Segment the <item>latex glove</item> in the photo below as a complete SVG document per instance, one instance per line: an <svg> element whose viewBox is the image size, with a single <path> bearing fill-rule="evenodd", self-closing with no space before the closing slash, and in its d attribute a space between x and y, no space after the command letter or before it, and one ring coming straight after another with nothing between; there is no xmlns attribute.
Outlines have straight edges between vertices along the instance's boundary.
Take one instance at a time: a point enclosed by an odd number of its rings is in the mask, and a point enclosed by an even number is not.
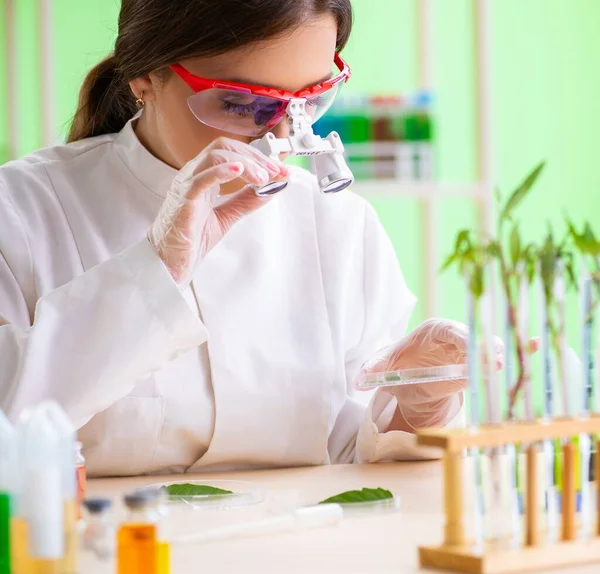
<svg viewBox="0 0 600 574"><path fill-rule="evenodd" d="M271 197L258 197L251 186L262 186L268 182L286 179L289 175L289 169L279 161L272 160L245 143L226 138L218 138L201 153L182 168L175 178L156 219L148 232L149 241L178 285L185 286L191 278L196 265L227 233L237 221L269 202ZM249 185L218 206L215 205L221 186L240 177Z"/></svg>
<svg viewBox="0 0 600 574"><path fill-rule="evenodd" d="M443 319L429 319L423 323L397 343L380 351L377 356L362 367L362 373L372 373L459 364L465 364L467 360L468 327L462 323ZM463 403L463 391L467 386L467 379L448 381L387 387L386 391L394 395L401 413L408 425L414 429L429 427L442 427L452 420L459 412ZM500 338L495 339L496 368L502 368L504 360L504 347Z"/></svg>

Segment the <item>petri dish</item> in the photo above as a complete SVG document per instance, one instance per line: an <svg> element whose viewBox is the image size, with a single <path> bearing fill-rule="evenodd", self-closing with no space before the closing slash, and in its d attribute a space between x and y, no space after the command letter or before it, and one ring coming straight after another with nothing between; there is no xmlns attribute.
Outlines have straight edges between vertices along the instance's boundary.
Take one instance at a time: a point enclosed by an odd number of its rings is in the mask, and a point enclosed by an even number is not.
<svg viewBox="0 0 600 574"><path fill-rule="evenodd" d="M361 373L357 382L357 387L364 390L383 387L388 387L404 385L429 383L446 381L463 380L468 378L468 366L465 364L456 364L437 367L410 369L395 371L386 371L374 373Z"/></svg>
<svg viewBox="0 0 600 574"><path fill-rule="evenodd" d="M334 503L337 505L341 506L346 517L370 514L375 514L395 512L399 511L401 508L401 498L397 495L392 496L394 497L381 500L346 503Z"/></svg>
<svg viewBox="0 0 600 574"><path fill-rule="evenodd" d="M264 492L253 483L244 481L230 480L185 480L157 483L145 486L140 490L165 488L170 485L185 484L208 486L230 491L232 493L222 494L184 495L169 495L165 493L165 500L170 504L187 506L196 509L224 509L248 506L264 502Z"/></svg>

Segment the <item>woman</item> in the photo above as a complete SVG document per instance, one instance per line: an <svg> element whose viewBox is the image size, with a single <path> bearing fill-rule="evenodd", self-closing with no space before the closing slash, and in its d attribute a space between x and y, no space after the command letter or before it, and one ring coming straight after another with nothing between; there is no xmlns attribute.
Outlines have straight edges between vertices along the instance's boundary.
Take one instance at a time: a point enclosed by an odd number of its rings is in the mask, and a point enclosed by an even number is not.
<svg viewBox="0 0 600 574"><path fill-rule="evenodd" d="M463 361L465 328L447 321L428 321L402 340L415 301L400 273L394 252L371 207L350 192L321 196L312 175L261 155L247 144L269 128L278 136L285 135L285 122L258 96L225 89L235 82L319 95L307 100L317 117L329 105L345 73L329 82L335 55L346 45L353 18L348 0L123 0L114 54L91 71L84 83L68 144L41 151L0 168L0 406L14 420L23 409L52 396L62 404L78 428L91 475L126 475L423 457L431 454L417 449L411 432L418 426L459 423L462 385L441 384L367 396L354 393L354 380L362 365L384 345L396 342L371 368L407 368ZM287 189L267 199L256 196L255 187L289 179Z"/></svg>

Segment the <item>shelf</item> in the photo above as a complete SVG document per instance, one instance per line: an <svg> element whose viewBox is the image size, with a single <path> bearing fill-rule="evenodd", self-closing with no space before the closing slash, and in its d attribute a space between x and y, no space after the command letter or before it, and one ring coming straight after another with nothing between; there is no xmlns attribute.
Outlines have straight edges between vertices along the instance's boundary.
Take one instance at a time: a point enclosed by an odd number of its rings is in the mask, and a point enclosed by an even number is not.
<svg viewBox="0 0 600 574"><path fill-rule="evenodd" d="M411 197L421 199L435 198L440 199L447 197L466 197L484 199L488 193L482 183L452 183L415 181L411 182L392 179L374 179L372 180L357 180L351 188L355 193L369 199L392 197Z"/></svg>

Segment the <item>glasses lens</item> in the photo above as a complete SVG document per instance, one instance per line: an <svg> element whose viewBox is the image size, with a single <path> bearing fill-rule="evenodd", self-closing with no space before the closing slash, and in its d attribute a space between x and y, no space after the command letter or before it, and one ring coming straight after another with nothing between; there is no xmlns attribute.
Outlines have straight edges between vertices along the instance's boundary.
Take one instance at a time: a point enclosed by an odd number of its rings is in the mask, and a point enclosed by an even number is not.
<svg viewBox="0 0 600 574"><path fill-rule="evenodd" d="M255 194L261 197L277 194L285 188L286 188L289 182L284 180L283 182L273 182L259 188L255 188Z"/></svg>
<svg viewBox="0 0 600 574"><path fill-rule="evenodd" d="M332 182L327 185L321 190L324 194L340 192L350 186L353 182L353 180L348 178L343 178Z"/></svg>
<svg viewBox="0 0 600 574"><path fill-rule="evenodd" d="M191 96L188 100L189 108L197 119L208 126L230 133L253 137L260 137L274 127L285 115L287 102L264 96L254 95L248 92L220 89L216 88L202 91Z"/></svg>
<svg viewBox="0 0 600 574"><path fill-rule="evenodd" d="M321 118L331 107L339 91L340 84L337 84L329 90L311 98L307 98L305 108L309 115L313 118L313 122L315 122Z"/></svg>

